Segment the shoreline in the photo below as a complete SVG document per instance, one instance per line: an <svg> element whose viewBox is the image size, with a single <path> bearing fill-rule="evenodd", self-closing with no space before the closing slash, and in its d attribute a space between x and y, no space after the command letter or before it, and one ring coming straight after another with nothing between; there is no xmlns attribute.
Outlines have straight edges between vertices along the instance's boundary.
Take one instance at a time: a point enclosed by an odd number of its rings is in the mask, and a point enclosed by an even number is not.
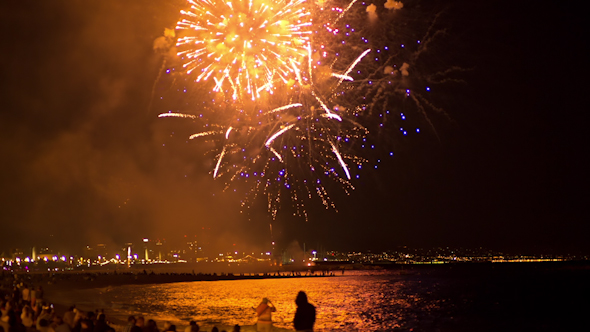
<svg viewBox="0 0 590 332"><path fill-rule="evenodd" d="M183 273L170 273L124 272L115 272L65 272L39 275L27 274L37 280L31 283L43 286L45 293L44 301L48 304L53 304L54 311L59 315L63 315L70 307L74 306L78 309L86 312L98 310L104 310L109 324L118 332L122 330L127 323L127 316L118 313L106 303L101 303L93 299L87 301L72 301L74 296L84 298L88 291L107 289L131 285L147 285L190 282L207 282L241 280L281 279L304 278L316 278L331 277L335 274L286 272L264 273L223 274ZM198 322L202 330L208 331L214 326L221 330L231 331L234 326L212 325ZM170 323L177 325L177 331L182 331L189 325L189 321L174 321ZM241 325L241 331L256 332L256 325L246 325ZM292 329L283 329L275 326L273 331L292 331ZM160 330L166 321L156 320ZM143 314L146 320L153 317ZM135 316L143 315L138 311Z"/></svg>
<svg viewBox="0 0 590 332"><path fill-rule="evenodd" d="M200 281L204 282L213 281L271 279L333 277L335 273L293 272L257 273L239 273L241 274L223 273L219 274L213 273L161 273L149 272L145 271L139 272L72 272L52 273L45 282L51 289L84 289L110 287L126 285L135 285L158 284L182 282L191 282Z"/></svg>

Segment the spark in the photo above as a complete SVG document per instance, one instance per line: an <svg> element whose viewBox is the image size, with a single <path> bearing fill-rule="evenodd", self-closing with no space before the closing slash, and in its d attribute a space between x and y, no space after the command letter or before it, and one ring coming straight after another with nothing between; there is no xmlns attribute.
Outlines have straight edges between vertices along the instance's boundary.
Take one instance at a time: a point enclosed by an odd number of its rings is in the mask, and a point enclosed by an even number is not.
<svg viewBox="0 0 590 332"><path fill-rule="evenodd" d="M340 164L345 172L347 177L349 180L351 179L349 171L347 166L343 160L342 157L333 142L330 142L331 146L332 146L332 150L336 156Z"/></svg>
<svg viewBox="0 0 590 332"><path fill-rule="evenodd" d="M213 178L216 178L222 159L225 154L225 146L219 156L215 169L214 168Z"/></svg>
<svg viewBox="0 0 590 332"><path fill-rule="evenodd" d="M312 94L316 99L321 106L325 111L326 112L325 116L329 118L333 118L339 121L342 121L341 117L331 112L330 110L319 96L313 91L312 90Z"/></svg>
<svg viewBox="0 0 590 332"><path fill-rule="evenodd" d="M207 132L203 132L194 134L190 136L189 135L189 139L193 139L196 138L210 135L219 133L214 131L209 131Z"/></svg>
<svg viewBox="0 0 590 332"><path fill-rule="evenodd" d="M364 56L370 52L371 52L371 49L367 49L352 63L351 64L345 72L343 76L346 77L355 67L364 57ZM344 78L341 78L338 84L339 86L344 80Z"/></svg>
<svg viewBox="0 0 590 332"><path fill-rule="evenodd" d="M162 118L167 117L187 118L195 119L196 117L195 115L179 113L163 113L158 115L158 117Z"/></svg>
<svg viewBox="0 0 590 332"><path fill-rule="evenodd" d="M345 9L341 11L341 13L334 22L334 24L338 22L348 11L356 2L358 0L354 0L349 3L349 4Z"/></svg>
<svg viewBox="0 0 590 332"><path fill-rule="evenodd" d="M342 80L353 81L355 80L352 77L345 75L338 74L334 73L330 74L334 77L341 78Z"/></svg>
<svg viewBox="0 0 590 332"><path fill-rule="evenodd" d="M278 107L266 113L268 114L278 112L292 108L297 107L299 107L304 106L300 103L296 103L287 105L279 107Z"/></svg>
<svg viewBox="0 0 590 332"><path fill-rule="evenodd" d="M281 135L285 132L290 129L295 125L293 124L283 128L274 134L265 142L265 146L268 147L269 147L276 138Z"/></svg>

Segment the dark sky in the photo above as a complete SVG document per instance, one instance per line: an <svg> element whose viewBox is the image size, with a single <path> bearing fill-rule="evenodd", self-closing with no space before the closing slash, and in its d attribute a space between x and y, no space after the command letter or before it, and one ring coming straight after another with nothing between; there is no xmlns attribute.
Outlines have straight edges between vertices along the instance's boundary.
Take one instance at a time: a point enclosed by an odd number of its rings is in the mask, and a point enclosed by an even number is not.
<svg viewBox="0 0 590 332"><path fill-rule="evenodd" d="M275 239L285 246L293 240L311 247L341 250L383 250L403 245L483 247L517 253L588 252L588 205L587 146L583 128L587 107L583 101L587 46L579 8L558 2L541 8L540 3L516 4L512 1L422 2L422 8L444 11L439 22L445 29L444 40L429 54L431 61L464 69L455 76L464 82L439 86L432 100L445 109L451 119L435 118L438 140L432 135L396 143L395 156L353 183L358 188L349 196L335 194L339 213L311 206L308 221L281 212L273 223ZM269 215L257 206L241 214L238 194L222 192L223 184L210 176L213 161L185 144L173 144L176 123L156 118L162 110L150 106L152 87L161 68L162 57L153 51L153 41L174 25L184 1L88 1L58 0L54 1L4 1L0 6L0 26L3 32L0 56L0 157L0 199L1 251L49 244L61 250L99 243L118 245L144 237L173 239L203 234L204 227L217 247L264 248L269 240Z"/></svg>

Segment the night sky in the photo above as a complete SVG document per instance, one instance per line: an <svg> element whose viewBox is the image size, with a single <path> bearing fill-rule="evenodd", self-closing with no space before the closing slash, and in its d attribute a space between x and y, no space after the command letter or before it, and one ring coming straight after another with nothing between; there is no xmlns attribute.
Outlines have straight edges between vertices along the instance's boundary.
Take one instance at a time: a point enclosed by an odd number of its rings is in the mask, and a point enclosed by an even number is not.
<svg viewBox="0 0 590 332"><path fill-rule="evenodd" d="M579 8L559 2L543 8L540 3L517 4L513 1L455 1L421 1L421 7L443 12L439 21L446 29L441 43L428 55L433 63L463 68L455 77L464 82L442 85L431 94L434 102L450 116L432 118L438 136L427 134L395 142L394 157L386 158L377 170L365 170L353 184L358 188L349 197L338 192L333 196L339 211L324 210L319 202L309 207L309 220L291 217L286 208L273 223L273 237L282 247L294 242L316 248L340 250L383 250L405 245L416 247L482 247L513 253L589 253L588 202L587 149L584 120L588 45ZM0 26L3 32L0 59L0 156L0 251L46 245L63 250L103 243L116 246L145 237L174 239L203 234L203 227L217 248L265 249L270 241L269 224L272 220L261 201L245 213L240 213L239 193L223 192L223 183L209 175L213 161L173 132L182 132L182 125L157 118L162 111L150 96L163 59L153 49L153 41L174 25L184 1L57 0L53 1L3 1L0 5ZM407 11L419 2L405 1Z"/></svg>

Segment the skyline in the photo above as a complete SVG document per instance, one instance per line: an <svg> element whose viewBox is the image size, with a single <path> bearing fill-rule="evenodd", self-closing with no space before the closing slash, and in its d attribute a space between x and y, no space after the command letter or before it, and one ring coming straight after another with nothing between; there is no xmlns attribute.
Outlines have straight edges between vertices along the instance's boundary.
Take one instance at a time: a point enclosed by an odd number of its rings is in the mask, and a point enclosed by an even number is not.
<svg viewBox="0 0 590 332"><path fill-rule="evenodd" d="M303 256L305 261L310 260L319 262L338 261L348 261L352 263L391 261L403 263L412 262L419 264L430 261L435 262L537 262L562 260L575 261L588 261L589 255L579 253L559 254L516 253L496 251L486 248L441 247L421 248L402 246L381 251L366 250L339 251L305 244L301 246L295 243L282 246L280 244L270 245L263 251L255 251L237 244L229 245L224 248L213 248L194 239L184 237L184 239L168 239L157 240L143 239L139 242L127 243L112 247L102 244L88 245L81 250L75 249L59 252L50 247L36 246L25 248L16 248L9 252L0 253L1 262L24 263L47 263L56 262L65 263L79 261L84 266L90 259L93 265L110 261L122 264L126 261L135 264L222 262L227 260L243 262L250 261L272 261L280 260L286 264Z"/></svg>
<svg viewBox="0 0 590 332"><path fill-rule="evenodd" d="M458 78L465 83L438 85L431 93L433 100L449 114L450 119L432 117L437 135L427 131L407 139L380 137L377 141L393 148L393 158L385 152L378 169L360 171L350 196L335 190L334 198L338 212L324 209L320 201L311 202L309 221L291 216L288 208L281 210L272 225L272 239L283 242L316 243L339 250L350 249L383 250L401 245L420 247L452 246L487 247L495 250L564 253L574 251L589 252L585 186L587 178L581 156L584 148L581 94L583 88L576 76L583 59L580 24L574 8L558 5L550 9L508 3L471 4L467 1L436 2L404 1L404 11L417 10L419 3L439 11L444 32L442 43L433 45L427 61L464 68ZM39 10L17 3L1 4L0 16L8 47L0 53L3 74L0 83L3 105L0 122L0 171L2 239L0 253L25 241L36 243L53 234L58 244L123 243L130 237L174 236L195 233L203 227L213 227L212 237L224 242L241 241L253 246L271 241L270 218L263 199L241 214L241 192L222 192L224 183L211 178L212 161L203 155L203 148L185 141L191 126L156 118L162 111L152 100L152 87L161 70L162 58L153 49L153 42L175 23L184 0L126 4L116 1L33 3ZM432 16L418 16L427 22Z"/></svg>

